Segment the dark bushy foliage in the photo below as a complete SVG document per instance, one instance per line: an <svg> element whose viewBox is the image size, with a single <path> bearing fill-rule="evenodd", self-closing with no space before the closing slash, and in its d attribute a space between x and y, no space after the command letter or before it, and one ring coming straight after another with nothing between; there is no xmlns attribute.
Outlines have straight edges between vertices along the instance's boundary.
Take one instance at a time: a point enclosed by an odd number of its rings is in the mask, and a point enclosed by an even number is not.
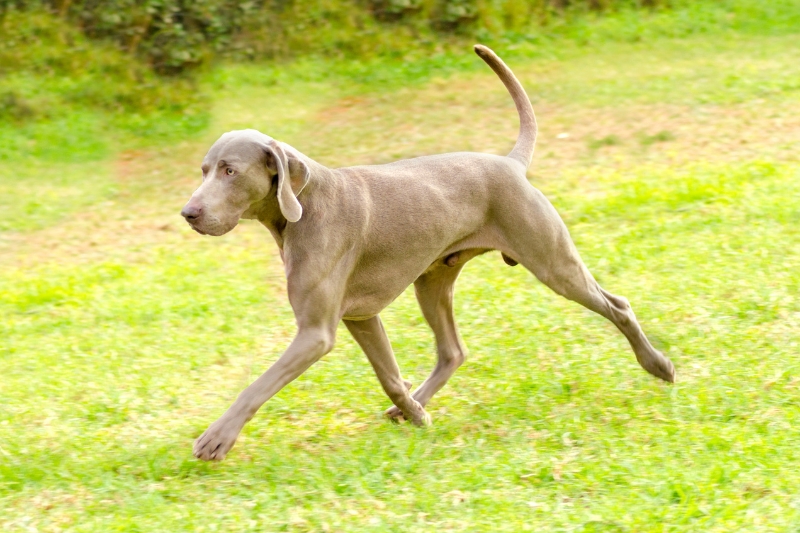
<svg viewBox="0 0 800 533"><path fill-rule="evenodd" d="M88 37L110 40L117 44L122 50L146 57L156 70L163 73L176 72L202 63L208 54L227 45L231 37L253 11L260 8L255 2L243 2L228 0L43 0L38 5L58 14L80 27ZM4 7L31 8L31 2L7 1Z"/></svg>
<svg viewBox="0 0 800 533"><path fill-rule="evenodd" d="M396 32L402 35L418 36L427 32L455 32L466 34L484 31L518 30L533 23L543 24L560 11L605 10L621 7L662 5L670 0L259 0L246 1L224 0L42 0L35 2L20 0L0 0L1 10L44 8L79 26L87 36L113 41L121 50L143 56L159 73L175 73L202 63L210 56L222 53L232 54L282 56L298 52L320 52L340 55L361 54L376 47L376 35Z"/></svg>

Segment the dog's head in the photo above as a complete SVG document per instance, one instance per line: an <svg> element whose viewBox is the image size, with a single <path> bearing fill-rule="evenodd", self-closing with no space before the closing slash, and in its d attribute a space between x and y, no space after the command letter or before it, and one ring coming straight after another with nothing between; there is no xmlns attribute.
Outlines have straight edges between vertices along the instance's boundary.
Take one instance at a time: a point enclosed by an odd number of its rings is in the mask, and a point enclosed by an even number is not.
<svg viewBox="0 0 800 533"><path fill-rule="evenodd" d="M297 222L302 214L302 207L296 197L309 181L309 169L292 150L271 138L255 130L241 130L224 133L212 146L202 162L203 182L180 213L197 233L219 236L232 230L240 219L259 210L270 196L275 196L281 215L289 222Z"/></svg>

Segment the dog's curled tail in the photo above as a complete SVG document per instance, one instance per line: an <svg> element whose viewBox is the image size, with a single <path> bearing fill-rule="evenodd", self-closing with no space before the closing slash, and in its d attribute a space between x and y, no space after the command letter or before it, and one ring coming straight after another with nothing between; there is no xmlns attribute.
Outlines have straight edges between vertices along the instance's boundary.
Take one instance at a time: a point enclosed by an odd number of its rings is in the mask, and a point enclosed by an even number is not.
<svg viewBox="0 0 800 533"><path fill-rule="evenodd" d="M474 46L475 52L494 70L509 92L515 104L520 120L520 126L518 138L512 150L507 156L521 162L527 168L530 164L534 150L537 133L537 125L533 109L529 99L524 89L511 70L492 50L485 46L478 44Z"/></svg>

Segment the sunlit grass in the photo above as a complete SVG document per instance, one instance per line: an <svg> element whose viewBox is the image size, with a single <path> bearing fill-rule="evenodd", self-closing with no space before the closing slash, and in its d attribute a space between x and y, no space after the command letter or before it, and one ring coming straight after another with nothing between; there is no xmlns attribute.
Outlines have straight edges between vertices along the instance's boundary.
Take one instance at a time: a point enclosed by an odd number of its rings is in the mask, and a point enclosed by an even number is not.
<svg viewBox="0 0 800 533"><path fill-rule="evenodd" d="M591 206L578 196L561 198L560 207L588 264L607 288L630 298L655 342L676 361L680 381L672 387L656 381L639 369L623 338L603 320L552 294L520 268L510 269L495 254L478 259L463 274L457 297L457 317L471 354L469 361L430 405L436 424L426 432L390 424L379 417L387 402L362 354L342 329L337 350L268 404L247 428L225 464L208 466L191 460L190 442L287 343L293 331L291 314L280 287L280 261L249 224L222 240L187 239L179 246L152 247L145 263L103 262L84 267L44 263L34 271L5 270L2 308L4 431L2 469L6 506L15 525L27 515L43 529L57 524L90 530L102 523L124 528L185 530L216 522L222 528L404 530L407 523L455 530L481 528L512 531L532 527L567 528L594 522L625 529L729 530L731 526L781 531L798 519L794 488L800 481L790 465L797 461L798 392L797 331L798 240L780 191L791 190L798 177L791 166L757 165L738 172L728 167L643 173L635 180L607 179ZM409 293L383 315L405 375L419 384L432 365L432 339ZM751 175L751 194L710 196L707 176L731 176L743 186Z"/></svg>
<svg viewBox="0 0 800 533"><path fill-rule="evenodd" d="M493 253L468 264L457 286L456 315L470 354L466 363L428 406L435 424L425 431L381 419L388 402L362 353L341 327L335 350L267 404L249 424L223 464L204 464L191 457L191 442L285 347L295 331L279 257L267 232L248 222L221 239L200 238L176 214L192 189L202 153L219 132L236 127L257 127L332 165L366 163L456 148L504 152L517 131L509 99L492 73L473 71L413 86L378 90L344 80L273 79L251 66L221 68L213 88L212 130L203 138L91 162L5 166L1 172L0 359L0 528L12 531L410 531L793 531L799 522L800 377L799 338L800 191L794 132L798 108L792 84L775 81L773 93L745 80L726 89L716 81L736 74L738 65L774 63L782 73L797 72L796 47L789 38L742 37L740 59L733 59L731 42L710 38L681 42L659 56L662 66L649 68L650 52L635 43L512 63L537 104L542 135L531 177L561 212L586 263L606 290L628 297L650 337L677 365L678 383L664 385L640 369L623 337L609 323L552 293L520 267L509 268ZM433 366L433 339L409 290L381 314L405 376L418 386ZM758 154L743 149L738 136L754 123L763 127ZM663 105L685 106L681 119L660 119ZM592 147L587 142L615 135L617 141ZM658 73L671 68L688 74L672 78ZM631 100L644 115L626 115ZM693 45L706 53L684 54Z"/></svg>

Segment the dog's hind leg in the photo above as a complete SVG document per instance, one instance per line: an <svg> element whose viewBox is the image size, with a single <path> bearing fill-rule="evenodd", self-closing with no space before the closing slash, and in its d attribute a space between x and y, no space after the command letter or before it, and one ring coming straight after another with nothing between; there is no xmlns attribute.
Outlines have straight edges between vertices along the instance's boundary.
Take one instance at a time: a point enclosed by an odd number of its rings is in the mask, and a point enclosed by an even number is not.
<svg viewBox="0 0 800 533"><path fill-rule="evenodd" d="M516 201L515 209L506 209L501 230L510 249L502 251L528 269L541 281L557 293L607 318L626 336L641 366L651 374L672 383L676 379L672 362L652 346L642 330L626 298L613 295L601 288L583 263L562 220L547 199L536 189L530 188L526 205Z"/></svg>
<svg viewBox="0 0 800 533"><path fill-rule="evenodd" d="M380 382L386 393L406 419L418 426L430 425L431 419L421 404L411 397L407 383L403 380L389 341L379 316L377 315L369 319L357 321L343 320L346 326L367 356Z"/></svg>
<svg viewBox="0 0 800 533"><path fill-rule="evenodd" d="M433 395L441 389L465 359L466 350L457 331L453 311L453 298L455 281L467 260L476 254L468 253L452 266L440 266L420 276L414 283L416 296L426 321L434 332L437 348L437 362L431 374L413 394L413 398L423 406L427 405ZM385 415L394 418L402 414L398 408L392 407L386 411Z"/></svg>

